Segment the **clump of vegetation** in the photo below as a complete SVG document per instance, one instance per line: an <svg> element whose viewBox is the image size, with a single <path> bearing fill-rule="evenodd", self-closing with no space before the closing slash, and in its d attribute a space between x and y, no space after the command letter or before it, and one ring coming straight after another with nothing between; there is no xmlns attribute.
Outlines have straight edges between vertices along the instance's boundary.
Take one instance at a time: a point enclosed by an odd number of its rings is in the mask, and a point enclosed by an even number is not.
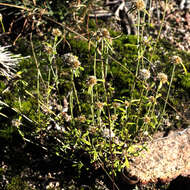
<svg viewBox="0 0 190 190"><path fill-rule="evenodd" d="M136 144L150 138L156 131L171 127L171 120L181 115L175 107L179 103L178 95L184 90L181 85L189 90L189 74L185 63L181 57L181 52L172 50L163 56L163 52L167 50L159 39L154 39L150 36L144 34L144 27L148 13L143 5L136 6L138 32L136 36L121 34L109 28L90 27L86 29L80 23L89 24L86 20L88 10L93 1L73 1L70 7L66 9L67 5L63 4L64 9L56 9L50 0L41 5L39 0L23 4L17 0L14 5L10 2L9 7L15 7L24 12L25 23L37 26L38 34L30 32L29 38L17 36L16 42L19 54L26 49L30 57L20 61L14 76L9 80L3 78L0 82L1 127L0 132L0 137L5 138L16 130L24 142L28 142L40 147L47 152L58 156L66 160L72 160L72 167L78 170L77 174L79 177L84 167L88 173L89 168L85 162L81 159L84 155L88 157L90 163L97 171L100 167L111 180L114 186L118 188L114 181L115 176L125 168L129 166L129 157L140 155L140 150L147 148ZM21 189L19 178L14 178L7 189ZM77 23L72 29L67 19L70 15L71 24ZM59 20L54 20L51 15L55 16ZM7 115L7 109L12 113ZM67 11L64 15L62 10ZM2 67L2 71L7 70ZM92 19L90 22L95 23ZM190 55L186 54L189 59Z"/></svg>
<svg viewBox="0 0 190 190"><path fill-rule="evenodd" d="M16 176L17 177L13 177L11 180L11 183L6 186L6 189L9 190L32 190L32 188L24 181L18 176Z"/></svg>

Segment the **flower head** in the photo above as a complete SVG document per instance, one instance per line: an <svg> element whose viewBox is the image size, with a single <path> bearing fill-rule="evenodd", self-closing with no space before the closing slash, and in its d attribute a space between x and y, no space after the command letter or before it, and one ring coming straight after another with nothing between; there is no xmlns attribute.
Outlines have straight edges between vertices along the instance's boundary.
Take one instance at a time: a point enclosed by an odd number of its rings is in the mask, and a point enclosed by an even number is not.
<svg viewBox="0 0 190 190"><path fill-rule="evenodd" d="M97 40L100 41L103 39L106 39L111 45L112 43L112 39L111 39L109 31L105 28L102 28L98 30L97 33L95 33L97 37Z"/></svg>
<svg viewBox="0 0 190 190"><path fill-rule="evenodd" d="M52 32L53 36L58 36L59 38L62 34L62 32L57 28L53 28Z"/></svg>
<svg viewBox="0 0 190 190"><path fill-rule="evenodd" d="M150 96L149 99L150 102L153 103L157 100L156 99L154 96Z"/></svg>
<svg viewBox="0 0 190 190"><path fill-rule="evenodd" d="M13 121L12 119L12 124L14 127L18 127L22 124L20 120L18 119L14 119Z"/></svg>
<svg viewBox="0 0 190 190"><path fill-rule="evenodd" d="M115 137L115 133L110 129L106 128L103 130L103 137L110 138L111 136L111 138Z"/></svg>
<svg viewBox="0 0 190 190"><path fill-rule="evenodd" d="M66 53L68 54L64 54L64 58L67 63L74 69L78 69L79 68L81 64L79 60L77 59L79 58L71 53Z"/></svg>
<svg viewBox="0 0 190 190"><path fill-rule="evenodd" d="M96 107L101 110L103 109L104 103L102 102L96 102Z"/></svg>
<svg viewBox="0 0 190 190"><path fill-rule="evenodd" d="M112 103L114 108L119 108L120 107L120 103L116 102L114 102Z"/></svg>
<svg viewBox="0 0 190 190"><path fill-rule="evenodd" d="M167 82L168 80L168 78L166 74L162 73L158 73L158 77L157 75L158 78L163 84Z"/></svg>
<svg viewBox="0 0 190 190"><path fill-rule="evenodd" d="M49 45L45 44L44 48L47 53L49 54L53 54L53 48Z"/></svg>
<svg viewBox="0 0 190 190"><path fill-rule="evenodd" d="M177 65L177 64L181 64L182 62L182 61L181 57L177 56L173 56L172 59L173 63Z"/></svg>
<svg viewBox="0 0 190 190"><path fill-rule="evenodd" d="M118 119L117 115L113 114L115 115L111 115L111 119L114 121L116 121Z"/></svg>
<svg viewBox="0 0 190 190"><path fill-rule="evenodd" d="M129 107L130 103L127 101L125 101L124 104L126 108Z"/></svg>
<svg viewBox="0 0 190 190"><path fill-rule="evenodd" d="M145 4L144 0L136 0L135 5L137 9L137 10L141 10L145 8Z"/></svg>
<svg viewBox="0 0 190 190"><path fill-rule="evenodd" d="M146 69L141 69L140 71L140 75L143 80L146 80L150 78L150 71Z"/></svg>
<svg viewBox="0 0 190 190"><path fill-rule="evenodd" d="M78 117L77 120L82 123L83 123L87 120L86 119L85 115L82 115Z"/></svg>
<svg viewBox="0 0 190 190"><path fill-rule="evenodd" d="M89 86L94 86L97 82L97 80L95 76L89 76L88 81L87 82Z"/></svg>
<svg viewBox="0 0 190 190"><path fill-rule="evenodd" d="M144 121L146 124L150 123L151 120L150 117L146 116L144 117Z"/></svg>

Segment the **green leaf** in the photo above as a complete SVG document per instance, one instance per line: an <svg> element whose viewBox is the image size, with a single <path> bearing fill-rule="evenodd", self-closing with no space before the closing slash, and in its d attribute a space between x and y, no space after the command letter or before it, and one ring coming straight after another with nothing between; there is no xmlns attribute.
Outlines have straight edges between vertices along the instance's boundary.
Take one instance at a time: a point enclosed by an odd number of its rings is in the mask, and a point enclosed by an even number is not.
<svg viewBox="0 0 190 190"><path fill-rule="evenodd" d="M125 167L129 168L130 166L129 162L126 156L125 157L125 162L123 163L122 168L126 168Z"/></svg>
<svg viewBox="0 0 190 190"><path fill-rule="evenodd" d="M86 144L90 146L91 146L91 143L84 138L82 138L81 141Z"/></svg>

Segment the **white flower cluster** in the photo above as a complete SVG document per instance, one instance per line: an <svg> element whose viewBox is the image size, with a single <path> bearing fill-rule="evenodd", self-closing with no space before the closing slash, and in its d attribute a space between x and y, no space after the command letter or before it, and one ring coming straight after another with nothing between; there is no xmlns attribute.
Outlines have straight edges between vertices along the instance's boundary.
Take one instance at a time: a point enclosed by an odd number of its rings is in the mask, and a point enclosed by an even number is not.
<svg viewBox="0 0 190 190"><path fill-rule="evenodd" d="M140 77L144 80L145 80L149 79L151 75L149 70L145 69L141 69L143 70L140 70Z"/></svg>
<svg viewBox="0 0 190 190"><path fill-rule="evenodd" d="M63 55L65 56L63 57L67 64L73 68L74 69L78 69L79 68L81 64L79 60L77 59L79 58L71 53L67 53Z"/></svg>
<svg viewBox="0 0 190 190"><path fill-rule="evenodd" d="M7 47L1 47L0 45L0 75L3 76L7 77L7 79L8 79L12 78L15 74L16 70L15 70L18 63L21 58L19 55L14 55L6 49L9 47L5 46Z"/></svg>
<svg viewBox="0 0 190 190"><path fill-rule="evenodd" d="M115 137L115 133L110 129L106 128L103 130L103 137L107 138L111 138L110 137L112 138Z"/></svg>

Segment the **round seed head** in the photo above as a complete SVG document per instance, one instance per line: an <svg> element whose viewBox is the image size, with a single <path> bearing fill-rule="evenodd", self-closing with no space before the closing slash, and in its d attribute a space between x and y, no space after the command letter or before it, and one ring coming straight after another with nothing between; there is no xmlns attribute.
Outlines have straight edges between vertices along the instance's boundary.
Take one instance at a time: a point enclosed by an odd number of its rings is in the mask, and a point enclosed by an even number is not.
<svg viewBox="0 0 190 190"><path fill-rule="evenodd" d="M168 78L166 74L162 73L158 73L158 77L157 75L158 78L163 84L167 82L168 80Z"/></svg>
<svg viewBox="0 0 190 190"><path fill-rule="evenodd" d="M85 115L82 115L77 118L79 122L80 121L82 123L83 123L87 120L86 119Z"/></svg>
<svg viewBox="0 0 190 190"><path fill-rule="evenodd" d="M53 36L58 36L59 38L62 34L62 32L57 28L53 28L52 32Z"/></svg>
<svg viewBox="0 0 190 190"><path fill-rule="evenodd" d="M127 101L124 102L125 106L125 107L129 107L130 103Z"/></svg>
<svg viewBox="0 0 190 190"><path fill-rule="evenodd" d="M114 121L116 121L118 119L117 115L111 115L111 119Z"/></svg>
<svg viewBox="0 0 190 190"><path fill-rule="evenodd" d="M146 116L144 117L144 121L146 124L150 123L151 120L150 117Z"/></svg>
<svg viewBox="0 0 190 190"><path fill-rule="evenodd" d="M89 86L94 86L97 82L97 80L95 76L89 76L88 81L89 82L87 82Z"/></svg>
<svg viewBox="0 0 190 190"><path fill-rule="evenodd" d="M135 4L137 9L137 10L141 10L145 8L145 5L144 0L136 0Z"/></svg>
<svg viewBox="0 0 190 190"><path fill-rule="evenodd" d="M116 102L113 102L113 107L116 108L120 107L120 103Z"/></svg>
<svg viewBox="0 0 190 190"><path fill-rule="evenodd" d="M181 57L177 56L173 56L172 59L173 63L176 64L181 64L182 62L182 61Z"/></svg>
<svg viewBox="0 0 190 190"><path fill-rule="evenodd" d="M101 110L103 109L104 103L102 102L96 102L96 107Z"/></svg>
<svg viewBox="0 0 190 190"><path fill-rule="evenodd" d="M150 78L150 71L146 69L141 69L140 72L140 77L144 80L146 80Z"/></svg>

